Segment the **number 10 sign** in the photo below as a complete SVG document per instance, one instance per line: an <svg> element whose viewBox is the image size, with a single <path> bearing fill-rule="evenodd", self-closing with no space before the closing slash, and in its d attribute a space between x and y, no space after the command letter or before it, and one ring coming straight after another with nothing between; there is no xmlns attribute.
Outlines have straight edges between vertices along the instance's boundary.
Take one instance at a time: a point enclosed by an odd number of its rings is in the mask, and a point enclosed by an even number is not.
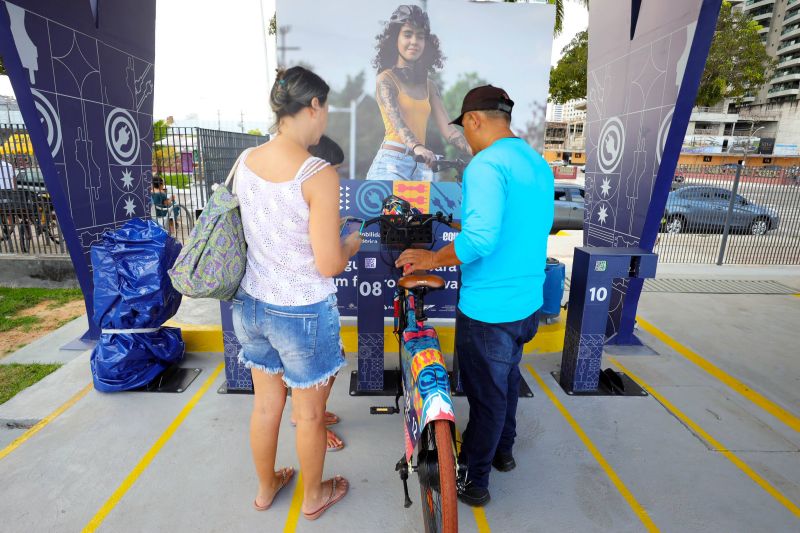
<svg viewBox="0 0 800 533"><path fill-rule="evenodd" d="M598 390L602 354L606 338L606 327L608 323L611 291L624 290L628 279L655 277L657 256L639 248L618 248L586 247L575 249L571 281L566 329L560 377L560 385L569 393L592 393Z"/></svg>

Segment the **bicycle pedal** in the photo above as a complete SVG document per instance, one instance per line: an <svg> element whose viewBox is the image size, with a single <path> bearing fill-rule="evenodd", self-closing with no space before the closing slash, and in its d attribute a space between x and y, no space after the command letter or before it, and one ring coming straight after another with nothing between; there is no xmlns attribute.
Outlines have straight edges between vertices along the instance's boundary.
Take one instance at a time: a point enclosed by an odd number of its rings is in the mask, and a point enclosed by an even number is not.
<svg viewBox="0 0 800 533"><path fill-rule="evenodd" d="M399 409L393 406L374 406L370 408L370 414L375 415L386 415L397 414L399 413Z"/></svg>

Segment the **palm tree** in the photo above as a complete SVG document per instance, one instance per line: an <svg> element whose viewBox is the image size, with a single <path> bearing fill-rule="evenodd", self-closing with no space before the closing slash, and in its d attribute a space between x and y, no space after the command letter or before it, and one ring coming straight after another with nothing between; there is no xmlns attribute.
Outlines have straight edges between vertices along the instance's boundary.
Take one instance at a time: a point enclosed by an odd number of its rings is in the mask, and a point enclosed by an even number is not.
<svg viewBox="0 0 800 533"><path fill-rule="evenodd" d="M556 13L554 29L554 36L558 36L562 32L564 13L564 5L566 0L547 0L549 4L555 5ZM587 8L589 7L589 0L572 0L580 3ZM504 0L504 2L511 3L515 3L521 0Z"/></svg>

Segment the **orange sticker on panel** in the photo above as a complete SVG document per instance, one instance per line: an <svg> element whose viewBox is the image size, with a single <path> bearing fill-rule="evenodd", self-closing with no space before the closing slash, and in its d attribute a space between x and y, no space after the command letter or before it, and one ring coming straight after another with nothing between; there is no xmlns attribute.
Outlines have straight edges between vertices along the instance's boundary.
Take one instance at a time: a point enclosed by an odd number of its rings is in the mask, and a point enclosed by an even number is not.
<svg viewBox="0 0 800 533"><path fill-rule="evenodd" d="M395 181L393 184L393 194L409 202L411 206L417 208L423 213L428 213L430 210L430 182L406 181Z"/></svg>

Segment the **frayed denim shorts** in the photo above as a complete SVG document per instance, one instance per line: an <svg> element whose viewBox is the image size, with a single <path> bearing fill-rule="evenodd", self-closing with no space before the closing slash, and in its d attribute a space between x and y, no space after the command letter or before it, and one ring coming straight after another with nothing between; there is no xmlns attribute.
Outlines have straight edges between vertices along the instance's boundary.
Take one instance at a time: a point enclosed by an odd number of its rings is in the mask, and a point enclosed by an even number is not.
<svg viewBox="0 0 800 533"><path fill-rule="evenodd" d="M336 295L332 294L325 300L313 304L298 306L281 306L269 304L252 297L240 288L233 300L233 322L234 330L242 347L238 357L240 363L251 369L257 369L268 374L283 374L282 379L289 388L308 388L325 385L346 363L341 341L339 315Z"/></svg>

